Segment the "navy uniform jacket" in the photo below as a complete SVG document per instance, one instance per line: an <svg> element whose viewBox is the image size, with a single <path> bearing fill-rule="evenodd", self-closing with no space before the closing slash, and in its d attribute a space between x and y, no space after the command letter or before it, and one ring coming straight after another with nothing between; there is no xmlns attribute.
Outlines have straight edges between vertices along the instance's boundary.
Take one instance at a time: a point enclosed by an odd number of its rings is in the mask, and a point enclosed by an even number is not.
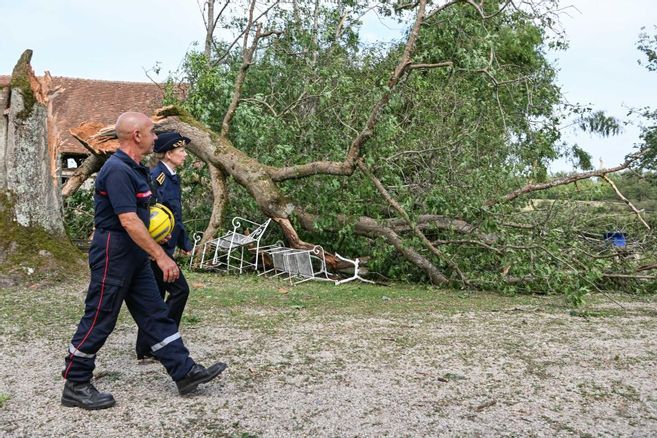
<svg viewBox="0 0 657 438"><path fill-rule="evenodd" d="M182 221L181 187L178 175L172 175L166 166L160 161L151 171L151 175L158 202L164 204L173 212L175 219L175 226L170 240L162 246L168 255L172 256L176 247L186 251L192 251L192 246Z"/></svg>
<svg viewBox="0 0 657 438"><path fill-rule="evenodd" d="M117 215L122 213L135 212L148 229L150 219L149 206L151 202L152 194L149 179L148 169L132 160L126 153L119 149L108 159L97 176L95 184L95 228L103 230L125 232Z"/></svg>

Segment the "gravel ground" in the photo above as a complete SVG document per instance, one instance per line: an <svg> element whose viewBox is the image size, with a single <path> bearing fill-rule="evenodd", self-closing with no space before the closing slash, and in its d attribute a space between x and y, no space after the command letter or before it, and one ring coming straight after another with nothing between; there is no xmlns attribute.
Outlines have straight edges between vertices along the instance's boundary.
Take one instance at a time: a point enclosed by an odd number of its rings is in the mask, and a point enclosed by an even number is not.
<svg viewBox="0 0 657 438"><path fill-rule="evenodd" d="M583 317L550 307L521 305L491 310L442 312L438 308L405 312L351 315L261 308L249 315L264 320L274 317L283 322L273 328L236 322L229 311L215 310L213 319L182 326L183 338L197 361L208 364L221 359L231 366L219 381L202 387L195 395L181 398L159 363L139 365L132 353L136 335L135 323L123 317L98 357L95 384L100 390L112 392L118 402L114 408L92 413L58 404L63 384L60 375L66 346L75 326L56 322L43 334L32 333L25 326L5 324L0 335L0 401L0 436L236 436L241 437L350 436L657 436L657 329L657 305L653 299L635 303L628 298L623 311L606 314L605 309L618 309L614 304L598 305L596 317ZM70 297L71 307L80 304L79 285L60 296Z"/></svg>

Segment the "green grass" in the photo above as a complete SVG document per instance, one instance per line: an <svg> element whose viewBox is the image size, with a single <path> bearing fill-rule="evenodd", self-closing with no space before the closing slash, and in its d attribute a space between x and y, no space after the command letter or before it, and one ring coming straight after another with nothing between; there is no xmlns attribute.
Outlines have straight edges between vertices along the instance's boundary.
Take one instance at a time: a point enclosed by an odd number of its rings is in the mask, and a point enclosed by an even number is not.
<svg viewBox="0 0 657 438"><path fill-rule="evenodd" d="M468 292L438 289L430 286L397 283L389 286L370 285L357 282L336 286L329 282L309 282L294 286L283 280L262 278L254 275L231 276L191 273L186 276L192 288L191 302L205 308L214 306L226 309L240 309L245 308L269 310L296 310L317 313L372 314L414 311L437 311L450 313L468 310L496 310L510 306L525 305L548 305L563 307L563 300L559 297L543 297L524 295L510 297L501 295L481 292Z"/></svg>
<svg viewBox="0 0 657 438"><path fill-rule="evenodd" d="M409 323L422 319L425 314L441 314L448 315L466 312L527 312L536 311L570 314L575 317L611 317L627 314L627 310L614 305L607 295L592 295L587 298L587 306L574 312L561 296L517 295L513 296L475 291L457 291L440 289L424 285L397 283L386 286L372 285L355 282L337 286L329 282L309 282L294 286L283 280L258 277L253 274L238 276L188 272L187 277L192 290L182 323L186 327L205 326L226 317L239 326L271 331L288 328L301 318L372 317L379 315L408 315ZM51 336L56 333L72 334L83 312L87 283L78 281L68 286L7 288L0 295L0 333L23 339ZM657 296L614 295L619 299L640 302L653 302ZM134 324L127 311L123 309L118 324ZM641 313L634 307L632 314ZM604 305L604 310L594 307Z"/></svg>
<svg viewBox="0 0 657 438"><path fill-rule="evenodd" d="M0 409L3 408L6 402L11 399L10 395L2 393L0 393Z"/></svg>

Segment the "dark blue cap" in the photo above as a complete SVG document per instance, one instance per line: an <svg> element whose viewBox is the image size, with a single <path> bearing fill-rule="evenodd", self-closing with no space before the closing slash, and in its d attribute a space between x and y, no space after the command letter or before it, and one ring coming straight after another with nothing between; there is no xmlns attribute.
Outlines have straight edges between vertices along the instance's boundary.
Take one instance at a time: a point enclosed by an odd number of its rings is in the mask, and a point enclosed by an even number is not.
<svg viewBox="0 0 657 438"><path fill-rule="evenodd" d="M154 144L154 152L159 153L164 153L170 150L180 147L185 146L192 141L188 138L183 136L176 132L164 132L160 134L157 134L158 137Z"/></svg>

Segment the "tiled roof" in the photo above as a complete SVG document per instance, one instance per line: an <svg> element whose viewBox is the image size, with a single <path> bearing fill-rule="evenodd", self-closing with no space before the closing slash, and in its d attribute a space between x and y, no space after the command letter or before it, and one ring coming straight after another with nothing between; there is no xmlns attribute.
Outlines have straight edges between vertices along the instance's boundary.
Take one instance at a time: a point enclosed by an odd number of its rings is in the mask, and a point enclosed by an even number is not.
<svg viewBox="0 0 657 438"><path fill-rule="evenodd" d="M125 111L136 111L149 114L162 105L163 91L157 84L149 83L121 82L79 79L62 77L53 77L53 88L62 87L62 92L53 99L53 113L58 130L60 152L76 153L74 152L87 153L86 149L74 138L69 134L69 129L77 127L84 122L91 122L100 123L104 125L113 124L118 116Z"/></svg>
<svg viewBox="0 0 657 438"><path fill-rule="evenodd" d="M57 144L59 152L88 154L87 150L69 133L69 129L77 128L82 122L90 122L97 123L103 126L113 124L118 116L125 111L137 111L150 115L158 108L162 106L163 91L160 85L152 83L126 82L84 79L63 77L52 77L52 90L62 87L52 100L52 107L55 126L51 128L52 138ZM7 86L11 76L0 76L0 86Z"/></svg>

